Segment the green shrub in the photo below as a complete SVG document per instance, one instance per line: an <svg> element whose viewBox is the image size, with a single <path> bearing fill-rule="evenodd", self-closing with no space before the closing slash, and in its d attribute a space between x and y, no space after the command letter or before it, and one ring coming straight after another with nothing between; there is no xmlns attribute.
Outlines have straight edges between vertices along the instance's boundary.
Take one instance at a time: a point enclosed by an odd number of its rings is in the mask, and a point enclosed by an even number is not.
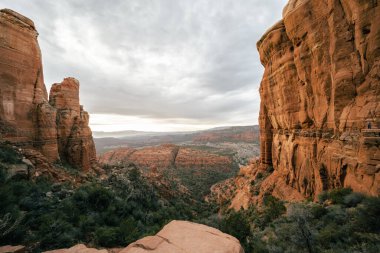
<svg viewBox="0 0 380 253"><path fill-rule="evenodd" d="M328 192L322 192L322 193L318 195L318 201L319 203L323 203L327 200L331 200L332 204L341 204L341 205L345 204L345 197L353 192L351 188L336 188L338 189L334 189Z"/></svg>
<svg viewBox="0 0 380 253"><path fill-rule="evenodd" d="M327 209L322 206L318 205L316 205L311 208L311 212L314 218L318 219L324 216L328 212Z"/></svg>
<svg viewBox="0 0 380 253"><path fill-rule="evenodd" d="M352 189L348 188L338 188L340 189L335 189L330 191L328 195L331 200L333 204L344 204L344 200L345 196L346 196L352 192Z"/></svg>
<svg viewBox="0 0 380 253"><path fill-rule="evenodd" d="M8 145L2 144L0 144L0 162L8 163L12 164L16 164L21 162L21 157L13 147Z"/></svg>
<svg viewBox="0 0 380 253"><path fill-rule="evenodd" d="M283 202L276 198L271 195L267 195L266 197L265 195L263 200L265 208L262 215L263 219L263 223L262 226L264 226L268 223L274 220L286 212L286 208L283 203Z"/></svg>
<svg viewBox="0 0 380 253"><path fill-rule="evenodd" d="M99 227L101 228L97 228L95 232L95 240L98 245L105 247L114 247L115 245L117 246L120 242L121 241L118 228L110 227Z"/></svg>
<svg viewBox="0 0 380 253"><path fill-rule="evenodd" d="M318 195L318 202L322 204L323 203L329 198L329 196L328 192L324 191Z"/></svg>
<svg viewBox="0 0 380 253"><path fill-rule="evenodd" d="M355 216L356 221L355 222L356 228L360 231L364 231L374 233L380 233L380 197L369 197L364 200L363 200L362 204L358 207L357 212Z"/></svg>
<svg viewBox="0 0 380 253"><path fill-rule="evenodd" d="M355 192L353 192L349 194L345 196L344 195L343 203L348 207L355 207L360 203L362 202L365 197L363 194Z"/></svg>
<svg viewBox="0 0 380 253"><path fill-rule="evenodd" d="M240 211L236 212L235 211L231 211L224 219L222 222L221 226L221 230L224 232L229 234L237 238L242 244L246 244L247 242L247 238L250 234L250 225L249 221L244 213L244 211Z"/></svg>

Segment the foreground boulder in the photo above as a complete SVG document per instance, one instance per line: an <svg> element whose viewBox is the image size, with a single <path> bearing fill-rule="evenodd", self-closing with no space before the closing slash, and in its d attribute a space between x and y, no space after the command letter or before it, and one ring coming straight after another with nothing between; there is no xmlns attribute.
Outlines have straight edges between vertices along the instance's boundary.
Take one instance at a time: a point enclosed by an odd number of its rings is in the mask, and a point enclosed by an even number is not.
<svg viewBox="0 0 380 253"><path fill-rule="evenodd" d="M185 221L173 221L168 224L159 232L154 236L149 236L141 239L131 244L126 248L119 253L122 253L182 253L244 253L244 250L237 239L214 228L203 225Z"/></svg>
<svg viewBox="0 0 380 253"><path fill-rule="evenodd" d="M304 0L290 0L283 13L283 19L267 31L257 44L261 59L265 71L260 88L261 101L260 118L261 160L263 167L273 167L274 171L260 187L278 198L289 200L297 200L301 197L316 197L320 192L341 187L350 187L355 191L371 195L380 195L380 34L380 5L377 1L327 0L322 1Z"/></svg>
<svg viewBox="0 0 380 253"><path fill-rule="evenodd" d="M73 78L67 78L60 84L54 84L51 89L49 102L46 88L44 83L41 52L37 40L38 33L32 21L18 13L8 9L1 9L0 14L0 142L8 141L20 147L34 149L40 152L51 162L59 160L64 160L73 166L88 171L96 161L96 154L91 131L88 125L89 118L88 114L79 103L79 82Z"/></svg>
<svg viewBox="0 0 380 253"><path fill-rule="evenodd" d="M67 249L60 249L48 251L43 252L46 253L108 253L108 251L104 249L100 250L93 248L89 248L87 247L83 244L79 244Z"/></svg>
<svg viewBox="0 0 380 253"><path fill-rule="evenodd" d="M172 221L154 236L147 236L131 244L127 247L123 249L118 248L112 249L102 249L88 248L83 244L79 244L67 249L59 249L43 252L46 253L245 253L239 242L236 238L221 232L220 230L203 225L186 221Z"/></svg>
<svg viewBox="0 0 380 253"><path fill-rule="evenodd" d="M8 245L4 246L0 246L0 253L22 253L26 252L26 247L21 245L14 246Z"/></svg>

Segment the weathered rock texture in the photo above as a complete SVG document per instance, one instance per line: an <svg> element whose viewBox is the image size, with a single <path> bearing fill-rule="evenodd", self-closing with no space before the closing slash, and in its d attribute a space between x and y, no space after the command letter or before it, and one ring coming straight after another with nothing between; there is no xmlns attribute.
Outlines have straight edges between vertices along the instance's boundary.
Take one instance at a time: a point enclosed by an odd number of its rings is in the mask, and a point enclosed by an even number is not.
<svg viewBox="0 0 380 253"><path fill-rule="evenodd" d="M379 128L380 110L380 2L367 0L291 0L283 11L283 19L266 32L257 45L265 72L260 86L261 102L260 118L261 136L261 165L274 167L274 171L263 184L266 190L283 199L291 199L301 193L303 197L315 196L322 191L339 187L350 187L354 190L372 195L380 195L380 132ZM373 130L366 130L370 121Z"/></svg>
<svg viewBox="0 0 380 253"><path fill-rule="evenodd" d="M244 251L237 239L214 228L199 224L183 221L172 221L154 236L149 236L141 239L131 244L119 253L142 253L146 252L157 253L212 253L216 252L221 253L244 253Z"/></svg>
<svg viewBox="0 0 380 253"><path fill-rule="evenodd" d="M0 141L9 141L20 146L37 149L52 162L60 159L64 160L74 166L87 171L96 160L95 149L90 128L88 126L88 115L79 104L79 82L72 78L67 78L60 84L53 85L50 94L50 103L44 82L41 55L37 39L38 34L32 21L25 17L11 10L3 9L0 13Z"/></svg>
<svg viewBox="0 0 380 253"><path fill-rule="evenodd" d="M5 246L1 246L0 249L0 253L22 253L26 252L26 250L25 246L20 245L16 246L7 245Z"/></svg>
<svg viewBox="0 0 380 253"><path fill-rule="evenodd" d="M60 249L43 252L45 253L116 253L143 253L147 252L154 253L244 253L244 250L237 239L214 228L199 224L186 221L172 221L154 236L147 236L131 244L127 247L123 249L102 249L88 248L83 244L79 244L67 249Z"/></svg>
<svg viewBox="0 0 380 253"><path fill-rule="evenodd" d="M87 245L82 244L78 244L68 249L59 249L48 251L43 252L46 253L108 253L109 251L105 249L100 249L100 250L93 248L89 248L85 246Z"/></svg>
<svg viewBox="0 0 380 253"><path fill-rule="evenodd" d="M50 91L49 102L57 111L56 123L57 125L58 149L60 156L73 165L82 167L84 170L88 170L96 161L96 153L91 130L89 127L89 115L79 103L79 82L73 78L65 78L63 82L59 84L53 84Z"/></svg>

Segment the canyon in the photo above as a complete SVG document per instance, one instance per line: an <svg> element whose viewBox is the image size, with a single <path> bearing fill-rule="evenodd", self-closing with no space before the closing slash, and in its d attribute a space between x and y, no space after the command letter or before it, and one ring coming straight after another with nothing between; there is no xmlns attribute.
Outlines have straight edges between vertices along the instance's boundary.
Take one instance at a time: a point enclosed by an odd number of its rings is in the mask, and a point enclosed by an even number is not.
<svg viewBox="0 0 380 253"><path fill-rule="evenodd" d="M61 161L83 171L89 171L96 162L96 153L91 131L89 127L89 115L79 103L79 82L73 78L65 78L62 83L52 84L49 97L44 82L41 53L37 40L38 33L35 28L33 21L9 9L2 9L0 13L0 102L0 141L9 142L25 149L32 149L41 153L50 162Z"/></svg>
<svg viewBox="0 0 380 253"><path fill-rule="evenodd" d="M203 147L195 146L179 146L172 144L164 144L159 146L155 146L138 148L120 148L109 151L99 156L98 160L105 170L124 166L133 165L140 169L153 185L160 185L160 191L166 191L170 194L170 184L175 184L192 196L195 200L202 200L209 192L210 187L216 183L236 175L239 167L232 154L221 154L221 149L208 150Z"/></svg>
<svg viewBox="0 0 380 253"><path fill-rule="evenodd" d="M100 246L130 244L120 252L245 252L237 239L216 229L185 221L169 221L178 217L191 220L214 222L222 215L233 218L234 224L240 224L243 210L260 211L265 198L273 196L271 203L280 210L274 219L287 217L285 203L309 200L308 205L325 214L331 212L335 218L335 209L352 207L344 199L333 208L329 208L329 199L317 205L318 195L335 189L350 188L358 195L345 195L361 199L353 204L365 217L365 196L380 196L380 6L377 1L359 0L290 0L283 11L283 19L270 28L256 44L265 70L260 86L261 100L259 122L259 133L238 129L233 134L224 129L180 136L148 136L142 141L135 141L133 146L123 147L125 140L107 140L104 148L114 145L118 148L103 153L96 157L96 150L89 123L89 116L79 101L79 81L71 77L52 85L49 96L44 83L41 54L33 21L9 9L0 10L0 150L0 169L9 172L34 168L61 179L37 190L27 182L23 189L32 189L39 194L28 195L1 171L0 180L11 197L4 199L15 212L14 225L29 213L37 214L46 213L46 219L36 219L31 229L20 230L20 234L37 240L34 246L53 250L49 243L64 241L64 245L78 243L77 237L81 232L82 240ZM235 175L241 162L230 154L224 154L221 150L234 142L256 142L260 139L260 156L252 159ZM267 235L249 239L249 232L261 226L249 224L245 242L270 242ZM55 250L51 252L99 252L81 244L67 249ZM87 181L73 176L76 172L90 176L94 170L98 174ZM49 237L55 230L71 239ZM209 205L207 210L197 210L199 202ZM348 210L344 219L348 221L354 211ZM66 164L75 169L74 173L63 168ZM168 140L178 140L177 144L163 144ZM152 234L158 234L137 240L138 236ZM210 206L217 207L219 212L212 213ZM0 218L10 217L7 209ZM8 160L13 151L16 162ZM17 196L21 196L18 204L13 203ZM211 193L203 201L211 185ZM237 211L229 216L229 208ZM155 140L147 147L146 140ZM5 182L13 186L7 189ZM379 232L377 228L370 233Z"/></svg>

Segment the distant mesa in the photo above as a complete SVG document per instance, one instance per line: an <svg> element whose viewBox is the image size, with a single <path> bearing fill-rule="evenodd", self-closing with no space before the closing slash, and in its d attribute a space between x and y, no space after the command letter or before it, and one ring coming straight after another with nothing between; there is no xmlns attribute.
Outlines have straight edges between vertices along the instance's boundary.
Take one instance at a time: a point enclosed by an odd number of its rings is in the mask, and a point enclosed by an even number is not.
<svg viewBox="0 0 380 253"><path fill-rule="evenodd" d="M54 84L51 89L49 99L44 82L42 63L40 50L37 39L38 34L31 20L9 9L1 9L0 15L0 142L8 141L20 147L35 149L40 152L51 162L61 160L84 171L88 171L96 161L96 153L91 131L88 125L89 115L79 103L79 82L73 78L65 78L62 83Z"/></svg>
<svg viewBox="0 0 380 253"><path fill-rule="evenodd" d="M168 168L194 168L203 169L218 168L218 170L228 172L233 171L233 162L231 157L227 156L214 154L209 152L188 147L182 147L171 144L165 144L159 146L140 148L141 149L127 148L120 148L106 152L99 157L99 163L104 164L115 165L133 163L141 168L146 169L164 170Z"/></svg>

